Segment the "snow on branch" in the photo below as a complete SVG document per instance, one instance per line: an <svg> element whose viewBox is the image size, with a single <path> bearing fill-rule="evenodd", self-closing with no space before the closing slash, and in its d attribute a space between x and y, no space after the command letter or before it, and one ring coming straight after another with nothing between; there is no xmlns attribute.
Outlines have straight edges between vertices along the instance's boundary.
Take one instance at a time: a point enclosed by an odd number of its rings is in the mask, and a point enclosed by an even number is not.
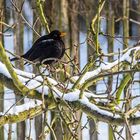
<svg viewBox="0 0 140 140"><path fill-rule="evenodd" d="M140 57L139 60L137 56L139 55L135 52L139 52L137 51L140 50L140 46L138 46L133 48L132 48L128 50L125 54L121 55L123 56L119 58L121 59L118 59L115 61L111 63L107 62L102 63L98 68L92 71L88 72L86 72L80 81L79 84L83 84L87 81L94 78L95 76L96 78L99 74L104 72L109 71L113 72L113 68L117 66L122 63L127 62L130 64L131 64L132 67L136 65L139 61L140 63ZM72 77L76 80L80 77L78 76L74 76L76 77Z"/></svg>
<svg viewBox="0 0 140 140"><path fill-rule="evenodd" d="M64 85L60 85L61 82L58 82L52 78L48 76L46 76L46 80L45 85L42 84L44 81L42 77L41 76L37 76L34 74L26 72L16 69L14 69L15 74L16 72L17 77L22 84L28 89L26 94L24 95L32 95L32 98L36 98L38 95L37 99L42 99L41 97L42 91L44 95L48 109L51 104L54 104L54 100L53 100L48 96L51 90L51 93L57 101L58 98L58 102L63 106L66 106L66 104L62 102L66 102L73 108L77 108L83 110L86 114L92 118L97 118L102 121L114 124L121 124L125 123L125 121L122 116L125 114L119 115L121 114L117 113L112 113L112 109L108 110L102 109L97 106L98 102L101 102L106 103L107 101L105 100L106 96L104 95L96 95L90 91L86 91L86 89L81 86L75 86L74 90L72 88L75 84L78 79L80 78L79 82L76 84L81 85L85 85L87 82L96 77L98 78L98 75L104 72L110 71L111 70L115 67L120 64L123 64L124 62L131 63L131 67L132 67L136 66L139 62L139 60L137 52L140 51L140 46L137 46L137 47L129 49L125 54L123 54L121 58L111 63L103 63L96 69L92 71L84 73L84 76L83 74L81 79L79 75L71 78L75 79L75 83L68 83L70 84L66 86ZM3 61L4 62L0 62L0 79L2 75L12 80L13 80L14 85L17 86L14 82L14 81L13 77L9 71L8 67L2 63L7 63ZM130 121L132 124L136 124L135 118ZM16 116L19 112L19 114L24 111L19 109L20 110L16 112ZM60 86L66 88L67 86L67 90L61 90ZM90 99L93 98L95 103L91 102ZM140 118L138 117L136 122L140 122ZM82 91L82 97L80 96L81 94L81 89ZM101 98L105 98L102 101ZM9 61L8 59L5 61ZM29 93L29 91L33 91ZM19 89L19 87L16 88ZM19 91L22 92L22 90ZM15 115L14 112L13 115ZM1 122L1 117L0 120Z"/></svg>
<svg viewBox="0 0 140 140"><path fill-rule="evenodd" d="M32 118L42 113L43 112L42 103L41 101L37 101L36 103L33 101L31 101L22 105L12 107L14 108L9 108L8 111L4 112L1 112L0 115L0 126L1 126L5 124L9 124L23 121L27 119L28 118Z"/></svg>

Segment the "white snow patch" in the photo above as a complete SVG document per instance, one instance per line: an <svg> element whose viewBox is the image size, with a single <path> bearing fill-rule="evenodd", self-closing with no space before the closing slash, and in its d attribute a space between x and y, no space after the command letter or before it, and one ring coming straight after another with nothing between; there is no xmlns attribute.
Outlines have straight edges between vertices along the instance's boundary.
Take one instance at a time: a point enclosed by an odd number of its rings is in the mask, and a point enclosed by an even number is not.
<svg viewBox="0 0 140 140"><path fill-rule="evenodd" d="M111 63L105 62L100 65L100 67L99 67L95 70L88 72L84 75L80 82L80 84L82 84L87 80L92 77L96 76L97 75L102 71L111 69L112 68L120 62L126 61L130 63L132 63L132 59L133 59L132 56L130 56L132 50L138 51L139 49L140 51L140 46L137 47L129 49L125 54L124 53L120 59L115 61ZM135 65L137 61L135 60L134 59L133 62ZM77 79L79 78L75 76L74 78Z"/></svg>
<svg viewBox="0 0 140 140"><path fill-rule="evenodd" d="M103 115L110 116L115 118L119 118L120 116L119 115L115 115L110 112L103 110L102 110L92 103L90 102L89 101L86 97L81 98L83 99L79 99L80 102L90 108L92 109L90 110L96 111Z"/></svg>
<svg viewBox="0 0 140 140"><path fill-rule="evenodd" d="M18 69L14 69L17 74L26 78L27 78L39 81L39 82L43 82L43 78L40 76L36 76L36 75L32 73L26 72L23 71ZM51 84L56 85L58 84L57 81L49 77L47 77L47 79Z"/></svg>
<svg viewBox="0 0 140 140"><path fill-rule="evenodd" d="M0 112L0 114L5 115L14 114L12 115L17 115L21 112L26 111L24 110L29 110L30 109L38 106L42 104L42 101L36 100L36 102L34 101L30 101L22 105L13 106L7 113L7 109L5 112Z"/></svg>
<svg viewBox="0 0 140 140"><path fill-rule="evenodd" d="M80 91L81 90L75 90L72 92L67 93L69 94L64 94L63 99L69 101L77 101L79 99Z"/></svg>
<svg viewBox="0 0 140 140"><path fill-rule="evenodd" d="M0 73L1 73L9 78L11 78L11 77L5 65L1 62L0 63Z"/></svg>
<svg viewBox="0 0 140 140"><path fill-rule="evenodd" d="M48 95L48 89L50 89L46 86L43 87L41 86L34 89L41 93L44 93L44 95Z"/></svg>

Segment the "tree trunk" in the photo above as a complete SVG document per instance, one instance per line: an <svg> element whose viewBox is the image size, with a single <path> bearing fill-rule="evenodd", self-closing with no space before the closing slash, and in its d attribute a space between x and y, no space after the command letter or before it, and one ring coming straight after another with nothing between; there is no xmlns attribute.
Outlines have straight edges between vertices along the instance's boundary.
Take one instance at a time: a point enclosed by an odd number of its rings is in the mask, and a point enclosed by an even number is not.
<svg viewBox="0 0 140 140"><path fill-rule="evenodd" d="M35 132L36 138L37 140L42 138L42 120L43 122L42 118L42 114L35 117ZM33 24L35 25L34 29L35 28L37 32L41 35L41 25L40 21L38 17L39 17L38 12L37 8L36 10L35 8L33 11ZM33 31L33 40L32 44L40 37L38 36ZM38 74L39 73L37 67L33 65L33 73ZM37 5L35 0L33 0L31 4L32 4L32 7L35 7Z"/></svg>
<svg viewBox="0 0 140 140"><path fill-rule="evenodd" d="M14 34L14 50L15 54L20 55L24 54L23 53L23 40L24 26L21 18L19 14L20 13L15 12L14 15L15 24L16 22L17 24L14 31L15 31ZM17 140L24 140L25 138L25 122L19 122L21 123L17 123ZM24 68L23 60L19 60L21 61L15 61L15 66L20 69L23 70ZM24 99L22 99L23 97L16 94L16 93L15 91L16 97L16 101L17 103L20 99L21 101L17 104L19 105L24 103ZM16 1L17 7L20 9L22 5L23 1Z"/></svg>
<svg viewBox="0 0 140 140"><path fill-rule="evenodd" d="M87 19L86 19L89 26L90 26L92 20L95 16L97 14L97 8L96 6L98 5L98 1L91 2L90 0L86 1L86 4L88 8L87 9L87 10L91 11L86 13ZM98 140L98 121L96 119L94 120L91 119L89 122L89 132L90 140ZM91 56L93 59L94 60L98 59L97 58L96 49L95 51L95 46L90 46L92 45L87 42L87 46L88 50L87 49L88 57L88 61L90 61ZM89 90L96 94L96 85L94 85L90 87ZM87 37L92 38L90 39L94 40L94 37L90 34L92 33L87 31ZM94 66L90 69L93 70L95 66L95 65L94 63ZM93 8L96 9L96 10L92 10ZM95 26L97 25L95 22Z"/></svg>
<svg viewBox="0 0 140 140"><path fill-rule="evenodd" d="M79 67L79 22L78 17L79 5L79 1L75 0L69 0L69 14L70 24L69 22L70 30L70 44L71 58L74 59L74 63L75 65L72 69L73 74L76 74L78 72L76 67ZM76 11L78 12L73 12Z"/></svg>
<svg viewBox="0 0 140 140"><path fill-rule="evenodd" d="M0 105L0 112L3 112L4 110L4 99L3 101L4 97L4 88L3 84L0 84L0 100L1 98ZM4 1L2 0L0 0L0 22L3 21L4 21ZM0 127L0 139L3 140L4 140L4 126ZM0 24L0 31L2 34L3 30L3 26L4 25ZM4 36L0 35L0 41L3 42L3 37Z"/></svg>
<svg viewBox="0 0 140 140"><path fill-rule="evenodd" d="M78 15L79 11L80 2L76 0L69 0L69 9L68 11L69 15L69 19L70 35L70 54L72 59L74 59L74 64L75 64L72 69L72 73L75 74L79 73L78 68L79 70L79 46L80 48L79 43L79 33L80 31L79 24L80 26L79 21ZM77 130L78 138L78 140L81 140L82 139L81 124L81 119L80 121L81 115L82 115L80 111L79 111L75 114L77 119L80 123L80 124Z"/></svg>
<svg viewBox="0 0 140 140"><path fill-rule="evenodd" d="M111 36L114 36L114 23L115 25L114 17L114 13L112 5L113 5L113 2L109 2L108 0L107 5L107 34ZM113 53L114 42L114 38L110 37L106 38L108 39L108 53ZM112 90L113 76L109 76L108 81L107 93L109 93L108 96L108 98L111 98L112 94L111 96L110 93ZM113 140L113 131L111 126L109 124L108 128L109 134L109 140ZM111 57L108 57L108 62L113 62L113 56L109 56Z"/></svg>
<svg viewBox="0 0 140 140"><path fill-rule="evenodd" d="M126 49L128 46L128 38L124 38L129 36L129 19L128 21L129 17L129 0L123 0L123 37L124 35L123 42L124 44L123 49ZM130 126L129 121L125 128L126 132L126 138L127 140L131 140L132 135L131 130L132 132L131 128L131 124ZM124 92L124 97L126 100L131 96L128 89L129 87L129 85L125 87ZM125 105L125 111L127 112L131 107L131 103L129 102L128 101ZM128 67L123 68L126 70L127 68Z"/></svg>

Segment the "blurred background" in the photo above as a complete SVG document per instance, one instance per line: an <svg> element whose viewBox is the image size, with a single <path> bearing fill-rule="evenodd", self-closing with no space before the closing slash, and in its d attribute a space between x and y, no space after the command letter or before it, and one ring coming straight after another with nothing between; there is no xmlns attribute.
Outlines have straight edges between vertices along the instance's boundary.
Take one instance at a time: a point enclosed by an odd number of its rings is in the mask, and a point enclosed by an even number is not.
<svg viewBox="0 0 140 140"><path fill-rule="evenodd" d="M50 30L58 29L67 33L66 37L64 39L66 46L68 55L74 60L74 64L72 67L68 65L66 68L71 75L76 75L79 71L77 68L81 70L92 56L93 59L99 59L99 56L97 55L95 35L97 34L100 51L106 54L108 53L119 52L135 44L140 38L140 0L106 0L100 13L98 8L105 2L102 0L43 0L39 2L42 4L44 13ZM43 23L38 8L37 0L0 0L0 39L3 43L5 48L9 51L18 55L21 55L27 51L32 45L34 41L42 35L48 34L48 30ZM115 138L121 140L125 139L127 140L131 139L127 132L128 130L123 127L117 128L117 132L115 132L113 137L112 131L113 127L105 123L91 120L84 114L82 114L81 126L85 126L80 129L78 134L79 140L112 140ZM43 114L33 119L29 119L23 122L15 124L8 124L0 128L0 140L10 140L39 139L40 136L44 128L43 121ZM7 111L14 103L23 104L31 100L31 99L21 97L11 90L0 84L0 112ZM120 75L118 79L117 76L111 76L102 80L97 84L91 87L92 92L96 94L106 94L110 91L115 90L117 82L121 81L124 75ZM30 72L38 73L36 67L29 65L24 66L24 62L22 60L14 63L16 68ZM132 88L128 92L135 96L140 94L140 85L138 81L130 87ZM140 134L140 125L132 126L132 132L135 140L139 140ZM111 55L111 56L101 58L105 61L111 62L118 59L119 55ZM48 112L48 120L51 120L57 113L55 112ZM59 140L61 139L61 135L59 138L59 123L56 123L55 129ZM140 98L137 98L131 102L131 106L138 104ZM140 73L135 73L135 80L140 81ZM98 16L94 24L95 33L93 30L92 23L96 16ZM53 139L50 134L43 139ZM68 57L64 56L64 61L69 61ZM8 52L7 54L12 57Z"/></svg>

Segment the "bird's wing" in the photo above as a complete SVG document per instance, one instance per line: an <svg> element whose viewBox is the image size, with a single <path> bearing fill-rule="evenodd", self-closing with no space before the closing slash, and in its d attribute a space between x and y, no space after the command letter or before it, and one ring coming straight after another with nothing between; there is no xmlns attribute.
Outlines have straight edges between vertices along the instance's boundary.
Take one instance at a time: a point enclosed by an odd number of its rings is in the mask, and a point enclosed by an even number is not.
<svg viewBox="0 0 140 140"><path fill-rule="evenodd" d="M44 39L40 40L39 38L40 41L37 40L29 51L22 56L22 57L32 61L35 60L37 60L40 56L41 58L45 51L45 56L48 57L50 57L51 52L49 51L53 50L51 48L54 44L54 40L52 39Z"/></svg>
<svg viewBox="0 0 140 140"><path fill-rule="evenodd" d="M25 55L25 57L31 54L31 52L35 49L36 49L37 46L39 46L39 44L45 41L48 42L46 41L51 42L49 41L53 39L49 39L48 36L49 35L45 35L41 37L35 41L33 45L22 57L24 57Z"/></svg>

